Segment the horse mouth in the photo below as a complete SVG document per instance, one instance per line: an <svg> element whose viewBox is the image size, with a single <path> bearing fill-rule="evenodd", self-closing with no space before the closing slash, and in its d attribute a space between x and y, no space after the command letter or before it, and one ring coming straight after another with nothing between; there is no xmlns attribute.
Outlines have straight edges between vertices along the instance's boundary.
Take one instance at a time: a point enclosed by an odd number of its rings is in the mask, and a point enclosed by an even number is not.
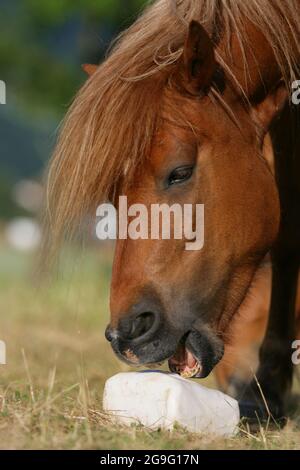
<svg viewBox="0 0 300 470"><path fill-rule="evenodd" d="M175 353L168 361L170 371L178 374L184 378L193 378L198 377L198 378L202 376L203 368L201 364L191 351L187 348L183 339L179 344Z"/></svg>

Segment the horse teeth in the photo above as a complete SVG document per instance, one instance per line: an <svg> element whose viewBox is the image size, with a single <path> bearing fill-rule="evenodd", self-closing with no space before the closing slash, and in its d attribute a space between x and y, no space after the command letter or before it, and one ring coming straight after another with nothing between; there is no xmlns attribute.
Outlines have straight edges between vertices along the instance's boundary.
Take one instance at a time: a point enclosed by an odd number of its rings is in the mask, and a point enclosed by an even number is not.
<svg viewBox="0 0 300 470"><path fill-rule="evenodd" d="M197 373L201 370L199 363L197 363L194 368L191 369L187 371L179 372L181 377L186 378L186 379L195 377Z"/></svg>

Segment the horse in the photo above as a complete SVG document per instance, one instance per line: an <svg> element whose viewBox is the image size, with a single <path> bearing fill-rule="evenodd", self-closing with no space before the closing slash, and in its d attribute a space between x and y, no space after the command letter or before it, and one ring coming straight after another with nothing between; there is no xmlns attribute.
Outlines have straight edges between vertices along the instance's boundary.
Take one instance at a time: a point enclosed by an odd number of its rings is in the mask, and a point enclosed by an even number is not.
<svg viewBox="0 0 300 470"><path fill-rule="evenodd" d="M280 421L286 414L286 399L291 387L293 372L291 345L295 335L295 303L299 265L300 201L299 108L291 102L291 87L300 74L300 0L156 0L148 6L129 29L123 32L113 45L106 59L97 67L89 66L90 77L77 94L66 116L50 166L47 187L47 203L48 235L45 246L50 259L61 241L67 236L72 237L88 216L93 216L100 202L111 201L117 205L119 195L126 195L130 204L143 203L147 208L156 203L205 204L205 244L201 251L185 251L184 240L118 239L115 247L110 296L111 320L105 335L117 356L132 366L168 361L171 371L204 378L216 367L229 343L234 319L249 294L253 280L267 253L272 253L272 288L269 317L259 356L259 365L255 376L239 397L242 416L266 418L271 415ZM275 157L275 176L264 154L264 148L269 138L272 142Z"/></svg>

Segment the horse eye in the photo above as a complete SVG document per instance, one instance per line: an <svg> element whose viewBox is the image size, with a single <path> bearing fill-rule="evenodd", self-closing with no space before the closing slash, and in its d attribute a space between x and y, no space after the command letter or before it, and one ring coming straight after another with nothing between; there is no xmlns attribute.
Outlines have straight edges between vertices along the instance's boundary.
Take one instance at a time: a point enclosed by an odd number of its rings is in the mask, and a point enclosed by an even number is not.
<svg viewBox="0 0 300 470"><path fill-rule="evenodd" d="M193 167L191 166L182 166L184 167L179 167L173 170L170 174L168 178L168 186L181 183L186 181L191 178L191 177L193 173Z"/></svg>

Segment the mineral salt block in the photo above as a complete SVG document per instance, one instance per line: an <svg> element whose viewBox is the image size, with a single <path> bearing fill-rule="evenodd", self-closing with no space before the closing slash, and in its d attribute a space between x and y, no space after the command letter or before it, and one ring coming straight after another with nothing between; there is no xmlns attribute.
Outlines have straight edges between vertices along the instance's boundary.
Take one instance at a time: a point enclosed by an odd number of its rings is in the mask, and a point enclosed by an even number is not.
<svg viewBox="0 0 300 470"><path fill-rule="evenodd" d="M219 391L207 388L195 382L183 378L178 375L156 371L120 373L107 380L104 390L103 403L103 409L110 414L115 422L127 425L134 423L143 425L154 430L160 428L172 430L176 423L191 432L227 437L233 436L236 432L240 417L238 402L232 398Z"/></svg>

